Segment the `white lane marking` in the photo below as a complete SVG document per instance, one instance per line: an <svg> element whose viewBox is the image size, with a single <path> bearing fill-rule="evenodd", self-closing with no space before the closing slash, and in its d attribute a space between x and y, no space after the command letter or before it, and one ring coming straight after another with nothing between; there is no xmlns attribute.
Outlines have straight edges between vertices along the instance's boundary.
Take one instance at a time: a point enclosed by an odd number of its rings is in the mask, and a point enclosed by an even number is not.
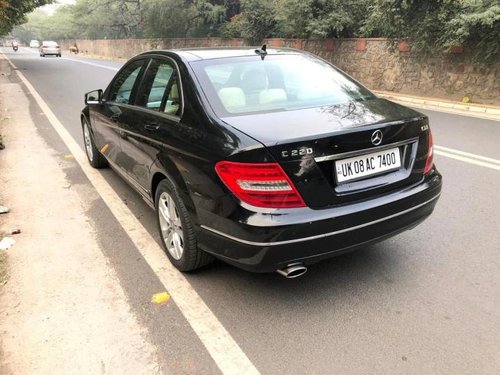
<svg viewBox="0 0 500 375"><path fill-rule="evenodd" d="M71 61L98 67L107 69L115 71L117 71L120 69L115 67L99 64L95 63L86 61L64 57L62 57L59 59Z"/></svg>
<svg viewBox="0 0 500 375"><path fill-rule="evenodd" d="M458 116L461 116L479 118L494 121L500 121L499 116L494 114L488 113L465 111L457 109L448 109L445 107L440 107L435 105L429 104L419 104L402 100L398 100L394 98L390 99L390 101L396 102L405 106L420 109L436 112L446 113Z"/></svg>
<svg viewBox="0 0 500 375"><path fill-rule="evenodd" d="M176 304L219 368L223 374L259 374L259 372L246 355L202 299L192 287L183 274L176 269L169 261L164 252L103 177L100 172L92 168L89 164L85 154L38 93L22 73L16 70L18 75L40 107L53 127L71 152L82 169L101 197L149 265L171 295ZM4 55L14 69L18 68Z"/></svg>
<svg viewBox="0 0 500 375"><path fill-rule="evenodd" d="M441 151L454 154L465 157L473 159L475 159L487 162L500 165L500 160L487 157L458 150L441 146L436 145L434 146L435 150Z"/></svg>
<svg viewBox="0 0 500 375"><path fill-rule="evenodd" d="M454 149L436 145L435 144L434 149L435 154L464 162L475 165L491 169L500 171L500 160L495 159L483 156L462 151Z"/></svg>
<svg viewBox="0 0 500 375"><path fill-rule="evenodd" d="M450 153L442 151L435 150L435 154L464 162L475 165L488 168L491 169L500 171L500 165L497 165L481 161Z"/></svg>

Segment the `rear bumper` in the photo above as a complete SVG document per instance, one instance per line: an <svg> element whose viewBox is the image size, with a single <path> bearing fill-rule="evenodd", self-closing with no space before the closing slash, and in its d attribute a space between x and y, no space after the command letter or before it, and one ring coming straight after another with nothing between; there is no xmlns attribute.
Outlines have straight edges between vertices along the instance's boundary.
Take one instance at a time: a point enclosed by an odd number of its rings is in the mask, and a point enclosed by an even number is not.
<svg viewBox="0 0 500 375"><path fill-rule="evenodd" d="M306 208L268 211L247 208L231 213L230 217L213 217L207 223L200 223L198 236L200 247L225 261L247 270L257 272L272 272L291 263L299 262L309 264L385 239L415 226L432 213L440 194L442 181L440 173L434 171L417 184L380 197L365 201L327 209L317 210Z"/></svg>
<svg viewBox="0 0 500 375"><path fill-rule="evenodd" d="M56 49L44 49L40 51L41 54L48 55L59 55L61 53L60 50Z"/></svg>

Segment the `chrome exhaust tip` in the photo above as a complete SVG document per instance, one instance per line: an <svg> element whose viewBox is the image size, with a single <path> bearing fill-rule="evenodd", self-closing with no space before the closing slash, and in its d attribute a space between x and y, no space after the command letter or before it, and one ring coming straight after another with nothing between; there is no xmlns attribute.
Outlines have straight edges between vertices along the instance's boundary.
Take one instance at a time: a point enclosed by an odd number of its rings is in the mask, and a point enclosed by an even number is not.
<svg viewBox="0 0 500 375"><path fill-rule="evenodd" d="M278 269L276 272L286 278L291 279L299 277L303 275L307 272L307 267L306 267L301 263L292 263L285 267L286 268Z"/></svg>

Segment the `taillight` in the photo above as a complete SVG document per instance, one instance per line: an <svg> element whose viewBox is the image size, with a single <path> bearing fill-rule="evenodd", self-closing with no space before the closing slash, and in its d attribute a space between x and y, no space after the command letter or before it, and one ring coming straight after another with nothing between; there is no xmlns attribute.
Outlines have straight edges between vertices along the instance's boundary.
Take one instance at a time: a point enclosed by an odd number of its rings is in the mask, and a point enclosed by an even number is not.
<svg viewBox="0 0 500 375"><path fill-rule="evenodd" d="M433 140L432 133L429 129L428 144L428 150L426 162L424 170L424 175L428 174L432 169L433 165Z"/></svg>
<svg viewBox="0 0 500 375"><path fill-rule="evenodd" d="M288 208L305 207L305 204L300 195L293 184L278 163L239 163L235 162L221 161L216 164L215 168L218 175L232 193L242 201L251 205L259 207L274 208Z"/></svg>

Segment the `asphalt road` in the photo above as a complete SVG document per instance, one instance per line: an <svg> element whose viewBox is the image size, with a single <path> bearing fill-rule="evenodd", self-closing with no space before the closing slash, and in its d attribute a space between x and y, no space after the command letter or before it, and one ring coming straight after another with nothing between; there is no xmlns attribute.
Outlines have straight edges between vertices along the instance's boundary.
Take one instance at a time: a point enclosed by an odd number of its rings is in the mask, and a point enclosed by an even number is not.
<svg viewBox="0 0 500 375"><path fill-rule="evenodd" d="M452 159L438 152L434 160L444 179L443 193L434 214L420 226L382 243L314 265L305 276L295 280L287 280L276 274L251 274L218 262L203 271L187 275L187 279L258 370L264 374L397 373L500 374L500 198L500 171L461 160ZM163 289L161 284L102 200L96 200L88 214L97 229L103 252L118 275L132 309L158 349L164 366L174 372L217 373L219 369L174 303L160 309L150 304L151 295ZM35 51L23 47L16 53L4 47L3 52L27 78L83 149L79 118L84 92L105 87L122 63L65 55L61 58L40 58ZM500 122L423 110L429 115L436 145L500 160ZM153 212L112 170L104 170L102 174L158 243ZM40 132L57 153L67 153L66 148L33 100L29 109ZM90 183L78 167L67 171L74 184L90 188Z"/></svg>

